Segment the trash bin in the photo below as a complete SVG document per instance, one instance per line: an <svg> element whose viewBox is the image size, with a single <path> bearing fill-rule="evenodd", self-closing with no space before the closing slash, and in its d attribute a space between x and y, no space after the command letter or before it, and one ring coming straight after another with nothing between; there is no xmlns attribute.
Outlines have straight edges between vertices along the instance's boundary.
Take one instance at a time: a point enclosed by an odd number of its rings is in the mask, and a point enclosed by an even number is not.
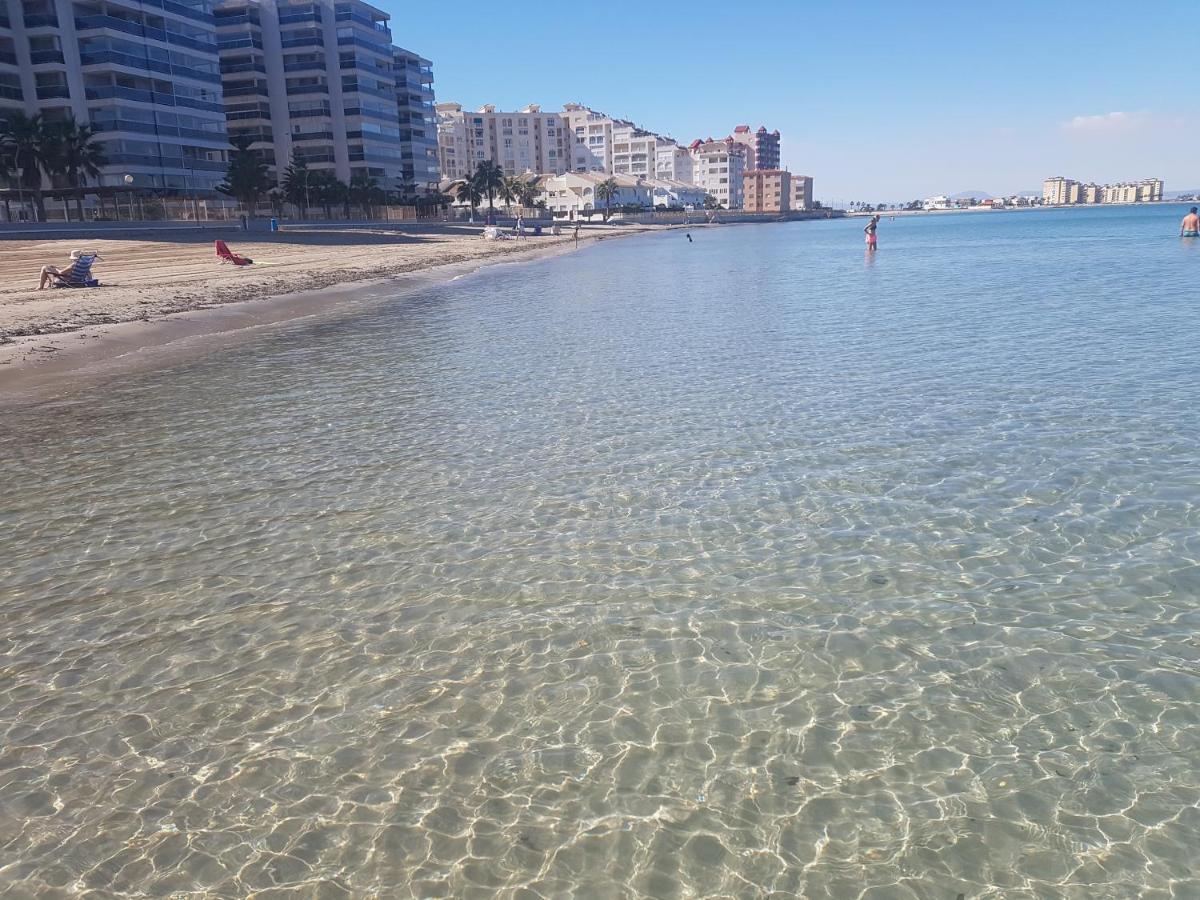
<svg viewBox="0 0 1200 900"><path fill-rule="evenodd" d="M270 232L278 232L279 229L278 220L275 216L270 219Z"/></svg>

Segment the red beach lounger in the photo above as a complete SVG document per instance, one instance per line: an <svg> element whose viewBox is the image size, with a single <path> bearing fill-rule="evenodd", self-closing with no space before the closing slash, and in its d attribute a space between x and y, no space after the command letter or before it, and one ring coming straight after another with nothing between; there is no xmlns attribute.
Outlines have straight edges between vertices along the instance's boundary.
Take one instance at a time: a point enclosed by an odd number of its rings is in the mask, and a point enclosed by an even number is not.
<svg viewBox="0 0 1200 900"><path fill-rule="evenodd" d="M215 243L215 249L217 257L223 262L227 262L239 266L243 266L252 264L252 259L234 253L230 250L224 241L218 240Z"/></svg>

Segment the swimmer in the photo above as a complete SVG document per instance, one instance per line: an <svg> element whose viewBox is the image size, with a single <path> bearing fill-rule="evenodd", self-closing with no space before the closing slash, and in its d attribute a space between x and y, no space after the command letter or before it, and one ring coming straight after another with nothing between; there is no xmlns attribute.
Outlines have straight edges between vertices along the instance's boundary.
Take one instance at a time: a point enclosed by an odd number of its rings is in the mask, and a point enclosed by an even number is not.
<svg viewBox="0 0 1200 900"><path fill-rule="evenodd" d="M1200 215L1198 215L1198 208L1193 206L1181 222L1180 233L1180 237L1200 237Z"/></svg>
<svg viewBox="0 0 1200 900"><path fill-rule="evenodd" d="M877 250L877 229L881 216L877 214L873 216L864 229L866 236L866 241L867 249L872 251Z"/></svg>

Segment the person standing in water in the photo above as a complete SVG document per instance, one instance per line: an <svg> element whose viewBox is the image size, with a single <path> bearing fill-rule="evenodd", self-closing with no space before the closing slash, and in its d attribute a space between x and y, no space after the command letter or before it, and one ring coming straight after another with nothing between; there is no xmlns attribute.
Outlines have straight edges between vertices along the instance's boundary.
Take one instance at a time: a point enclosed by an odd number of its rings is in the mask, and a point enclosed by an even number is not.
<svg viewBox="0 0 1200 900"><path fill-rule="evenodd" d="M866 244L869 251L877 250L877 228L881 217L876 213L870 220L864 230L866 237Z"/></svg>
<svg viewBox="0 0 1200 900"><path fill-rule="evenodd" d="M1200 237L1200 215L1198 215L1198 208L1193 206L1181 222L1180 233L1180 237Z"/></svg>

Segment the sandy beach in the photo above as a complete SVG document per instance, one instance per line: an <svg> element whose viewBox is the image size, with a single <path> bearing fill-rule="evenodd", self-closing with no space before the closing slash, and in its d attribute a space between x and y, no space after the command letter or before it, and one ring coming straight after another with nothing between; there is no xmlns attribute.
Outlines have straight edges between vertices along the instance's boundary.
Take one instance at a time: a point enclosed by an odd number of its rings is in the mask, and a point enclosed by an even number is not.
<svg viewBox="0 0 1200 900"><path fill-rule="evenodd" d="M526 255L570 251L576 243L570 233L504 241L482 241L478 225L424 225L409 230L329 229L262 233L185 231L157 236L150 232L105 232L74 237L12 239L0 242L0 395L17 393L43 382L55 382L55 393L65 388L71 377L101 372L115 356L157 348L159 365L172 361L162 347L185 337L243 330L247 327L318 312L332 291L374 283L417 284L415 273L448 277L484 264ZM74 249L96 250L102 255L94 270L102 285L93 289L36 289L40 267L46 264L66 266ZM656 229L663 226L584 227L581 243ZM225 239L234 251L255 260L250 267L222 264L214 255L213 240Z"/></svg>

